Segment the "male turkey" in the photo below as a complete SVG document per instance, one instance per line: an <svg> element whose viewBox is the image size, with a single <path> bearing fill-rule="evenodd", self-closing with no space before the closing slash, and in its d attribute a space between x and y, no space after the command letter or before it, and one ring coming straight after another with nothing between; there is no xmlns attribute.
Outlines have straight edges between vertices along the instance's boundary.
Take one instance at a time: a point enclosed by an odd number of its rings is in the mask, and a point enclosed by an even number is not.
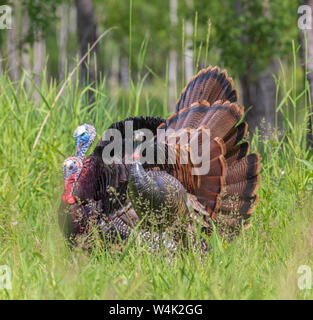
<svg viewBox="0 0 313 320"><path fill-rule="evenodd" d="M260 168L260 157L257 153L248 155L249 149L249 144L242 141L247 131L247 122L241 122L244 112L243 107L236 103L238 96L237 91L233 89L232 79L223 71L216 67L210 67L201 71L189 81L177 103L176 113L164 121L160 118L149 127L156 133L157 128L167 130L172 129L177 131L181 129L185 130L196 129L196 136L210 131L211 156L209 173L205 175L192 175L190 170L195 169L190 162L182 164L178 155L175 164L156 164L132 165L127 173L123 164L110 167L100 164L101 153L106 143L101 140L86 164L86 169L81 171L78 180L74 179L71 187L65 188L81 199L101 199L105 212L112 212L112 200L107 195L107 190L104 186L112 185L111 174L115 173L115 182L113 186L121 191L120 196L125 195L128 180L130 180L130 195L139 216L143 215L143 209L135 198L142 190L149 201L162 187L159 181L166 177L166 185L170 188L178 185L185 189L187 196L187 201L181 188L180 201L173 201L172 209L177 213L181 205L181 214L185 216L186 204L189 209L191 203L194 210L204 216L206 220L217 221L225 226L234 228L250 217L254 209L257 199L257 192ZM156 187L145 187L144 170L149 170L145 173L156 182ZM189 150L178 139L177 148L184 151L189 159ZM171 193L162 192L163 196L171 200ZM123 130L125 122L120 122L116 127ZM85 179L89 181L90 185L87 189ZM152 212L155 204L150 201ZM153 142L158 149L156 137ZM151 173L156 169L161 170L157 173ZM121 207L126 198L119 203ZM141 126L134 126L137 131ZM173 178L168 178L168 174Z"/></svg>
<svg viewBox="0 0 313 320"><path fill-rule="evenodd" d="M134 233L134 227L138 224L139 218L129 202L119 209L112 212L104 212L103 207L103 200L87 199L81 202L77 197L74 188L74 193L67 191L74 181L78 181L83 168L85 164L85 159L78 156L71 156L65 160L63 164L64 184L64 193L59 211L59 224L70 244L80 245L83 249L91 249L94 244L94 240L98 240L99 236L104 240L111 242L129 239L132 233L138 236L141 241L148 242L151 248L156 249L161 239L168 248L174 249L174 243L163 235L160 239L160 234L153 234L143 231Z"/></svg>
<svg viewBox="0 0 313 320"><path fill-rule="evenodd" d="M113 163L112 165L105 165L102 158L102 154L103 148L110 143L101 139L97 144L93 152L85 159L85 155L95 139L96 131L92 125L87 124L83 124L74 131L75 147L75 156L67 158L63 163L64 185L64 190L58 216L60 228L62 229L68 239L73 238L77 235L85 233L88 218L93 212L97 212L97 217L105 215L111 219L118 217L123 214L129 207L126 196L127 182L127 174L125 165ZM145 128L151 130L155 135L157 126L165 121L158 117L134 117L112 124L108 129L116 129L121 132L123 140L123 157L125 154L125 122L132 122L134 130ZM123 218L130 226L134 220L138 219L132 209L128 211L127 216L124 214ZM109 190L113 189L113 194Z"/></svg>

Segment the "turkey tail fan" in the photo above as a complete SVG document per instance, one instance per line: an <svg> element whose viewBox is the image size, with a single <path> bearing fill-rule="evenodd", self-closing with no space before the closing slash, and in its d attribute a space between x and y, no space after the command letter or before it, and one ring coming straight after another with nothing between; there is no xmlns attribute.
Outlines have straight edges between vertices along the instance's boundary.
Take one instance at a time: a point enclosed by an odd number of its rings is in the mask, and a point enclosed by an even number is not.
<svg viewBox="0 0 313 320"><path fill-rule="evenodd" d="M199 201L213 218L217 217L218 213L229 215L235 211L240 214L239 219L232 219L238 221L251 215L257 200L256 192L259 184L260 158L258 154L249 154L249 143L243 140L247 131L247 122L241 122L244 114L244 108L236 103L228 101L216 101L211 105L206 101L198 101L187 108L183 108L168 118L166 122L160 125L158 129L164 129L167 133L171 130L178 135L176 142L176 164L172 166L168 164L160 168L173 175L184 185L188 192L196 196ZM204 137L210 140L210 170L208 174L197 174L198 165L193 165L191 160L193 155L190 149L183 143L182 138L177 132L188 132L190 136L188 142L198 141L200 150Z"/></svg>
<svg viewBox="0 0 313 320"><path fill-rule="evenodd" d="M206 100L209 104L213 104L216 100L235 102L238 100L238 95L237 90L233 90L233 82L232 78L228 76L226 70L221 71L218 67L209 66L209 67L198 72L198 74L191 78L184 89L182 91L181 96L178 100L176 106L176 113L183 109L187 107L198 101Z"/></svg>
<svg viewBox="0 0 313 320"><path fill-rule="evenodd" d="M168 163L160 168L165 170L181 182L188 192L196 196L198 201L203 205L208 214L212 215L220 206L221 196L225 183L226 168L227 164L224 155L226 149L223 140L218 137L212 138L209 131L206 126L202 126L194 131L189 128L180 129L177 134L175 143L165 142L166 146L167 157ZM205 151L210 147L209 157L202 157L203 150ZM175 161L169 161L171 152L175 158ZM196 150L192 148L197 144ZM208 141L210 145L205 145ZM198 155L198 159L194 158Z"/></svg>

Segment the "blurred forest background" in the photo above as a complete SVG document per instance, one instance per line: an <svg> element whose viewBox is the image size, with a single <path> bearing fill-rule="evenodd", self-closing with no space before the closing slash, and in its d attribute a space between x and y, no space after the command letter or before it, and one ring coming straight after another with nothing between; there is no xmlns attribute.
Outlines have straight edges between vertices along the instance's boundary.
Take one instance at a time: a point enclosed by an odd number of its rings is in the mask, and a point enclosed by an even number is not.
<svg viewBox="0 0 313 320"><path fill-rule="evenodd" d="M227 0L223 1L177 0L146 1L142 0L52 0L41 1L33 0L18 0L6 1L0 0L0 5L9 4L13 7L12 30L0 30L0 45L1 71L8 70L11 79L19 81L24 68L40 87L43 75L49 81L61 82L73 68L79 59L105 30L115 26L99 43L91 53L88 62L89 68L85 63L80 67L79 80L82 86L105 79L108 97L119 99L127 96L132 81L140 81L144 92L149 92L155 99L154 104L164 104L164 90L168 90L166 97L169 111L173 111L177 97L187 81L200 69L209 65L216 65L226 68L235 81L240 94L240 102L250 109L247 115L250 130L265 123L265 131L279 122L275 110L280 98L278 87L282 66L288 66L292 58L292 47L302 63L299 68L313 70L313 30L306 30L306 38L298 26L298 7L302 4L313 6L313 0ZM311 87L311 97L313 97L313 76L308 72L307 80ZM308 142L312 137L311 123L309 123ZM298 86L299 93L306 85L301 82ZM25 86L29 85L29 79L25 79ZM307 40L309 50L304 49ZM304 64L306 53L308 64Z"/></svg>

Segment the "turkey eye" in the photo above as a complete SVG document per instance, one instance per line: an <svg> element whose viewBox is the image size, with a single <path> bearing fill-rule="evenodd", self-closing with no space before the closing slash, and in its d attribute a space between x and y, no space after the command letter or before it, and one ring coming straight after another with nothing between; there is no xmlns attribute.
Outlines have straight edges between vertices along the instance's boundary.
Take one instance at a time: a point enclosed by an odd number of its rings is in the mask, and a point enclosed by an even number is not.
<svg viewBox="0 0 313 320"><path fill-rule="evenodd" d="M69 170L72 170L73 169L73 165L72 164L69 168Z"/></svg>

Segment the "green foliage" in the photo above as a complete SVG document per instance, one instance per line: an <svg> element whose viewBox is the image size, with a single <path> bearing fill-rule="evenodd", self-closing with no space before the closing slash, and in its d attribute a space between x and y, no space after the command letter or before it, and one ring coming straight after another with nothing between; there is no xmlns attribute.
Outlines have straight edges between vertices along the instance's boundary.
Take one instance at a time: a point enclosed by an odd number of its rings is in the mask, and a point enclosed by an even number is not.
<svg viewBox="0 0 313 320"><path fill-rule="evenodd" d="M231 69L233 74L239 76L248 71L258 73L264 70L275 56L281 58L287 53L290 46L290 39L297 37L297 13L298 1L294 0L290 1L279 0L267 1L262 0L250 1L239 1L227 0L222 2L214 2L207 4L196 1L199 11L207 10L210 15L214 29L213 40L221 53L221 58L226 67ZM204 17L200 15L200 22ZM241 8L237 6L241 3Z"/></svg>
<svg viewBox="0 0 313 320"><path fill-rule="evenodd" d="M146 39L149 43L149 50L147 54L147 64L152 67L156 65L164 65L164 55L167 55L169 49L172 45L169 40L168 31L170 27L168 1L149 2L141 0L132 0L132 39L131 43L133 51L132 58L134 65L134 71L138 67L136 58L138 55L142 42ZM112 39L118 46L120 50L120 55L129 56L129 43L130 1L118 1L111 0L107 1L96 1L97 9L98 13L97 18L99 25L107 29L115 25L117 28L112 34Z"/></svg>
<svg viewBox="0 0 313 320"><path fill-rule="evenodd" d="M45 1L33 0L21 0L23 1L14 2L12 3L13 9L13 14L17 15L18 19L24 22L25 20L25 14L27 14L29 21L29 25L25 35L23 39L21 39L21 45L25 43L32 43L37 40L45 37L49 31L54 30L57 19L56 11L58 6L62 3L70 1L68 0L49 0ZM25 33L25 26L23 23L22 27Z"/></svg>
<svg viewBox="0 0 313 320"><path fill-rule="evenodd" d="M47 33L47 32L51 30L51 25L55 24L57 19L56 12L57 6L64 1L60 0L39 1L29 0L23 0L23 6L22 11L26 10L30 19L31 23L28 34L26 40L28 42L32 42L39 37L44 37Z"/></svg>

